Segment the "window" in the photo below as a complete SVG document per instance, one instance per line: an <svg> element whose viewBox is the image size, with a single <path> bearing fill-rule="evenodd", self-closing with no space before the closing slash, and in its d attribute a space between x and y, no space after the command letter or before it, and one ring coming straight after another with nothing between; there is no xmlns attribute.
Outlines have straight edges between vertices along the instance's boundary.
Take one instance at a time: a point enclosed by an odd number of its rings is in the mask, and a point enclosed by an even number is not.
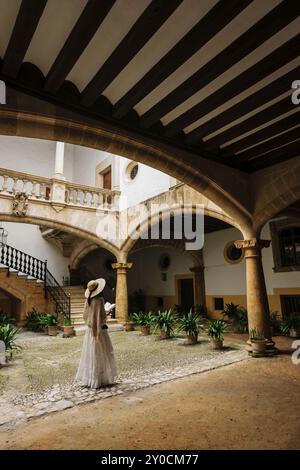
<svg viewBox="0 0 300 470"><path fill-rule="evenodd" d="M282 263L283 266L296 266L300 265L300 227L291 227L293 228L286 229L279 232L280 249L281 253Z"/></svg>
<svg viewBox="0 0 300 470"><path fill-rule="evenodd" d="M277 272L300 271L300 223L294 219L285 218L280 220L270 222L270 228L272 243L274 264L273 271Z"/></svg>
<svg viewBox="0 0 300 470"><path fill-rule="evenodd" d="M239 263L243 258L243 250L239 248L236 248L233 241L226 243L224 250L224 257L227 262L232 264Z"/></svg>
<svg viewBox="0 0 300 470"><path fill-rule="evenodd" d="M167 270L169 267L171 262L170 257L166 254L162 254L159 258L159 267L163 270Z"/></svg>
<svg viewBox="0 0 300 470"><path fill-rule="evenodd" d="M214 310L216 310L223 311L224 309L224 299L222 298L214 298Z"/></svg>
<svg viewBox="0 0 300 470"><path fill-rule="evenodd" d="M139 166L136 162L132 162L127 166L125 176L126 176L126 180L129 182L133 181L136 177L138 173L139 167Z"/></svg>
<svg viewBox="0 0 300 470"><path fill-rule="evenodd" d="M102 180L102 185L103 189L111 189L112 185L112 175L111 166L110 166L101 172Z"/></svg>

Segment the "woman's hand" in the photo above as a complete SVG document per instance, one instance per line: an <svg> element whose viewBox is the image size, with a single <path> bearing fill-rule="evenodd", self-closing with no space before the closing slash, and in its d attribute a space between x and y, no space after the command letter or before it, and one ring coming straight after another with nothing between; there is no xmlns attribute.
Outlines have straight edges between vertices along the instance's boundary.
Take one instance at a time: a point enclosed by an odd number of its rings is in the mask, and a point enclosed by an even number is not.
<svg viewBox="0 0 300 470"><path fill-rule="evenodd" d="M108 329L108 327L105 323L102 327L102 329Z"/></svg>

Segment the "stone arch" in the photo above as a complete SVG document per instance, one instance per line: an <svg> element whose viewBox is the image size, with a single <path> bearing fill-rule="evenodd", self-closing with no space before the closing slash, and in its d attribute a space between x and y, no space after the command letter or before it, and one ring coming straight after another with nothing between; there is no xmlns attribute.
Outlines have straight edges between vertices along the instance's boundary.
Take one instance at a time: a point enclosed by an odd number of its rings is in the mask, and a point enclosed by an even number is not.
<svg viewBox="0 0 300 470"><path fill-rule="evenodd" d="M99 244L84 240L75 247L71 254L70 259L70 267L71 269L75 269L79 267L80 262L86 255L95 250L99 248L103 248L110 252L113 256L115 256L117 262L118 256L118 251L115 251L109 250L104 246Z"/></svg>
<svg viewBox="0 0 300 470"><path fill-rule="evenodd" d="M132 238L132 235L137 228L142 234L149 226L148 219L145 219L142 223L135 227L132 231L128 236L123 244L122 244L120 249L123 253L128 254L132 249L137 241L137 239ZM243 234L243 230L237 222L227 215L214 209L204 208L204 215L212 217L227 223L232 226L238 229ZM177 206L172 208L172 212L175 216L182 213L182 207L180 204ZM162 220L168 216L169 216L169 212L161 212L159 219ZM197 213L193 206L191 209L193 213ZM184 213L188 210L184 209Z"/></svg>
<svg viewBox="0 0 300 470"><path fill-rule="evenodd" d="M89 232L67 224L39 217L28 216L22 217L18 217L14 215L2 213L0 211L0 219L3 221L36 225L45 225L51 228L58 229L62 230L66 232L71 233L87 240L91 243L95 243L98 247L102 247L114 254L116 257L118 254L118 248L106 240L100 239L95 235Z"/></svg>
<svg viewBox="0 0 300 470"><path fill-rule="evenodd" d="M120 155L156 168L182 181L203 194L209 199L222 208L242 226L251 226L250 198L246 190L242 193L236 188L240 185L247 186L247 177L240 172L220 164L211 165L211 161L200 156L192 154L165 144L158 144L150 137L146 136L140 137L129 131L122 131L116 132L115 128L88 117L83 121L82 116L74 112L68 112L68 118L63 117L62 109L32 98L31 102L26 101L18 106L24 110L9 109L5 105L0 111L0 134L52 140L56 140L106 151L116 155ZM234 172L235 185L232 184L232 176ZM197 158L197 168L193 158ZM48 115L45 110L49 110Z"/></svg>

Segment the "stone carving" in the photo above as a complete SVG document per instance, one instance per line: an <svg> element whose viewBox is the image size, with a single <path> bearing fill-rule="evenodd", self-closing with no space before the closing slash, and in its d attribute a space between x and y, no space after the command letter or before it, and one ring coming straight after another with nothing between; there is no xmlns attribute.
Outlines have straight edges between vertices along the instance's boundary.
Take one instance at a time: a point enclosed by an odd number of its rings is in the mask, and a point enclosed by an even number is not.
<svg viewBox="0 0 300 470"><path fill-rule="evenodd" d="M25 192L17 192L14 197L12 210L13 214L17 216L22 217L26 216L26 214L28 206L28 197Z"/></svg>
<svg viewBox="0 0 300 470"><path fill-rule="evenodd" d="M271 241L270 240L266 240L254 238L253 239L245 240L238 240L234 242L235 247L240 249L255 248L265 248L270 246Z"/></svg>

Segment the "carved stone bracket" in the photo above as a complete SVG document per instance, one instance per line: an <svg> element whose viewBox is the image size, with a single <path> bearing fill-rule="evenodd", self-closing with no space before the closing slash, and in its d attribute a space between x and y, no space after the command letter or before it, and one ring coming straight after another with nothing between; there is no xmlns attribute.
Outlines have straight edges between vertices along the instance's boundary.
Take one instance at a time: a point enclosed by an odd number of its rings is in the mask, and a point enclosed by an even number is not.
<svg viewBox="0 0 300 470"><path fill-rule="evenodd" d="M112 266L114 270L115 268L118 272L126 274L127 270L131 269L131 268L133 265L133 263L112 263Z"/></svg>
<svg viewBox="0 0 300 470"><path fill-rule="evenodd" d="M12 211L13 215L15 215L19 217L25 217L27 212L28 204L28 197L25 192L17 192L14 196L13 204L12 207Z"/></svg>

